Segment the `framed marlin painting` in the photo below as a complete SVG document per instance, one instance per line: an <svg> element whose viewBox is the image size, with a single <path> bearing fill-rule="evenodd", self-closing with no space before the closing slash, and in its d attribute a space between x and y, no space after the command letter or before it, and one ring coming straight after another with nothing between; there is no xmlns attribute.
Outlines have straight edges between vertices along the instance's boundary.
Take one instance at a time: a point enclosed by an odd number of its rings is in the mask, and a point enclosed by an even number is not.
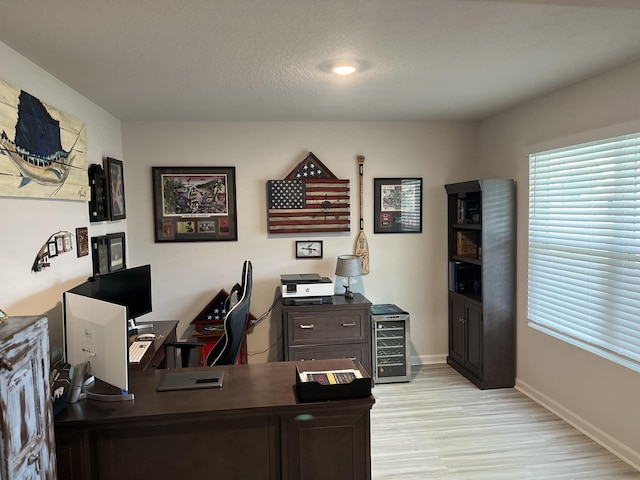
<svg viewBox="0 0 640 480"><path fill-rule="evenodd" d="M30 197L88 201L90 196L88 177L87 142L86 129L83 122L42 102L32 95L0 80L0 196Z"/></svg>

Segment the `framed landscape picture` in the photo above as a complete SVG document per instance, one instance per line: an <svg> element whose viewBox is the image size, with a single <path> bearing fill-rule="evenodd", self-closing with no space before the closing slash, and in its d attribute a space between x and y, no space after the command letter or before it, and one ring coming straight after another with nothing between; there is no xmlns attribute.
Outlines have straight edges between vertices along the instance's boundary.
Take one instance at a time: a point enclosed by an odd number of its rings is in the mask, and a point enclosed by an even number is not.
<svg viewBox="0 0 640 480"><path fill-rule="evenodd" d="M374 233L422 233L422 178L374 178Z"/></svg>
<svg viewBox="0 0 640 480"><path fill-rule="evenodd" d="M237 224L235 167L152 167L153 184L155 233L155 242L223 241L238 241Z"/></svg>

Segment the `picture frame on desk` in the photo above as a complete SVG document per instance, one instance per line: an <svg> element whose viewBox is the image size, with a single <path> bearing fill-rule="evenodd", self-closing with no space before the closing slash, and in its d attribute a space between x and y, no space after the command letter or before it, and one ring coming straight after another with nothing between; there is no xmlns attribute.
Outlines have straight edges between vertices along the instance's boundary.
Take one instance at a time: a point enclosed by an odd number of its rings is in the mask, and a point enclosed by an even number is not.
<svg viewBox="0 0 640 480"><path fill-rule="evenodd" d="M374 178L374 233L422 233L422 178Z"/></svg>
<svg viewBox="0 0 640 480"><path fill-rule="evenodd" d="M152 167L155 229L155 242L226 241L238 241L237 223L235 167Z"/></svg>

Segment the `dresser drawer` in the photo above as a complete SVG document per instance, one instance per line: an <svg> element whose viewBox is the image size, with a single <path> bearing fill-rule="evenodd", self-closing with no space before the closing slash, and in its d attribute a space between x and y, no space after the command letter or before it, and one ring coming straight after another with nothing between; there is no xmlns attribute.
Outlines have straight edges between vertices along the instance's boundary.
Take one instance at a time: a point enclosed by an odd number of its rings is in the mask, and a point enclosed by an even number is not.
<svg viewBox="0 0 640 480"><path fill-rule="evenodd" d="M344 343L361 342L368 339L368 323L359 312L335 312L335 316L322 316L317 314L308 314L300 312L292 312L287 315L288 327L288 337L289 345L297 345L327 343Z"/></svg>
<svg viewBox="0 0 640 480"><path fill-rule="evenodd" d="M289 356L288 360L302 361L341 358L345 358L355 360L359 362L369 371L370 357L370 348L368 344L348 344L344 345L327 345L315 346L289 347Z"/></svg>

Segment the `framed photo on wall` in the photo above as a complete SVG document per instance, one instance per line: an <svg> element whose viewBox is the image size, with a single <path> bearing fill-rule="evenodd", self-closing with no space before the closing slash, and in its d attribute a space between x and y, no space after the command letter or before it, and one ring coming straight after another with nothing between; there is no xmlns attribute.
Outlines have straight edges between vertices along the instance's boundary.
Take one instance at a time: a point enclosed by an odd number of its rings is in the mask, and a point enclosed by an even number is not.
<svg viewBox="0 0 640 480"><path fill-rule="evenodd" d="M374 233L422 233L422 178L374 178Z"/></svg>
<svg viewBox="0 0 640 480"><path fill-rule="evenodd" d="M109 220L120 220L126 218L125 196L124 185L123 165L122 161L107 157L106 160L106 169L108 181L109 199Z"/></svg>
<svg viewBox="0 0 640 480"><path fill-rule="evenodd" d="M235 167L152 167L155 229L155 242L223 241L238 241L237 224Z"/></svg>
<svg viewBox="0 0 640 480"><path fill-rule="evenodd" d="M114 272L126 268L126 260L125 237L124 231L107 235L108 252L109 272Z"/></svg>
<svg viewBox="0 0 640 480"><path fill-rule="evenodd" d="M296 241L296 259L323 259L323 242L320 240L307 240L305 241Z"/></svg>
<svg viewBox="0 0 640 480"><path fill-rule="evenodd" d="M109 273L109 262L108 241L107 236L101 236L91 237L92 262L93 264L93 275L99 275Z"/></svg>

